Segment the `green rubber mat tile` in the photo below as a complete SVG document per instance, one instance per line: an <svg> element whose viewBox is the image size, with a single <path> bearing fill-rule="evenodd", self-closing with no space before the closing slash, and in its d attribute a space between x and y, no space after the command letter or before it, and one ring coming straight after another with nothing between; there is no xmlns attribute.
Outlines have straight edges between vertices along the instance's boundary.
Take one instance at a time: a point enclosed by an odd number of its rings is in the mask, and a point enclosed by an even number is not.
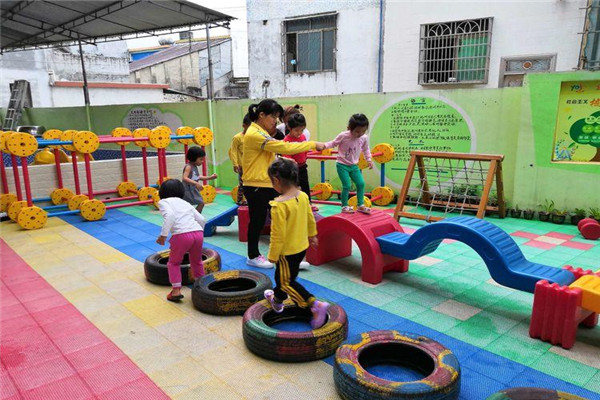
<svg viewBox="0 0 600 400"><path fill-rule="evenodd" d="M531 347L527 342L508 335L504 335L487 345L484 349L493 353L507 358L518 363L529 366L535 363L536 360L546 353L550 345L546 349L542 348Z"/></svg>
<svg viewBox="0 0 600 400"><path fill-rule="evenodd" d="M449 335L457 339L459 339L476 346L481 347L485 347L500 337L500 335L490 330L485 326L481 326L467 322L462 322L446 332Z"/></svg>
<svg viewBox="0 0 600 400"><path fill-rule="evenodd" d="M466 324L471 324L471 325L486 329L495 334L500 335L504 334L517 325L519 321L496 314L488 310L484 310L465 321Z"/></svg>
<svg viewBox="0 0 600 400"><path fill-rule="evenodd" d="M379 307L389 303L397 299L395 296L387 294L377 290L376 287L359 293L354 296L355 299L375 307Z"/></svg>
<svg viewBox="0 0 600 400"><path fill-rule="evenodd" d="M322 272L318 274L318 283L323 285L324 286L334 285L335 284L348 279L347 277L338 273L335 273L325 269L321 269Z"/></svg>
<svg viewBox="0 0 600 400"><path fill-rule="evenodd" d="M488 306L497 302L509 294L511 293L504 288L485 283L483 283L455 297L455 300L461 302L480 308L485 308Z"/></svg>
<svg viewBox="0 0 600 400"><path fill-rule="evenodd" d="M413 321L429 327L436 330L440 332L448 332L461 323L462 321L439 312L432 310L428 310L424 312L419 314L410 319L414 320Z"/></svg>
<svg viewBox="0 0 600 400"><path fill-rule="evenodd" d="M393 314L409 319L413 319L413 317L426 311L429 309L423 306L406 300L402 298L396 299L378 308L387 311Z"/></svg>
<svg viewBox="0 0 600 400"><path fill-rule="evenodd" d="M600 371L598 371L590 380L587 384L584 385L584 388L595 392L600 393Z"/></svg>
<svg viewBox="0 0 600 400"><path fill-rule="evenodd" d="M455 274L439 281L438 284L441 288L451 293L455 296L459 295L480 284L480 281L473 279L469 277L462 276L458 274Z"/></svg>
<svg viewBox="0 0 600 400"><path fill-rule="evenodd" d="M486 268L485 269L477 268L470 268L460 272L456 275L463 277L472 279L481 282L483 282L491 278L489 271L486 266Z"/></svg>
<svg viewBox="0 0 600 400"><path fill-rule="evenodd" d="M365 291L369 289L368 287L358 284L347 279L346 280L333 284L329 286L324 284L323 286L327 287L339 293L341 293L354 298L360 293Z"/></svg>
<svg viewBox="0 0 600 400"><path fill-rule="evenodd" d="M417 290L416 288L410 285L400 281L396 280L390 280L392 281L382 283L377 286L378 291L380 291L386 294L393 296L397 298L402 297Z"/></svg>
<svg viewBox="0 0 600 400"><path fill-rule="evenodd" d="M459 254L461 255L456 255L446 260L449 262L454 263L455 263L469 267L476 265L482 262L482 261L481 257L476 258L474 257L470 257L464 254Z"/></svg>
<svg viewBox="0 0 600 400"><path fill-rule="evenodd" d="M433 307L444 302L448 300L448 298L430 291L425 291L419 290L408 294L402 297L404 299L413 303L429 308Z"/></svg>
<svg viewBox="0 0 600 400"><path fill-rule="evenodd" d="M422 269L419 271L414 273L416 274L423 277L430 278L436 280L440 280L452 275L453 275L453 273L444 269L439 269L433 266L430 266L430 267Z"/></svg>
<svg viewBox="0 0 600 400"><path fill-rule="evenodd" d="M442 261L442 262L435 264L435 268L445 270L453 274L460 272L466 269L471 268L469 266L461 263L457 263L450 261Z"/></svg>
<svg viewBox="0 0 600 400"><path fill-rule="evenodd" d="M559 355L552 352L547 352L538 359L531 366L540 371L552 376L574 384L578 386L582 386L586 384L598 373L597 369Z"/></svg>

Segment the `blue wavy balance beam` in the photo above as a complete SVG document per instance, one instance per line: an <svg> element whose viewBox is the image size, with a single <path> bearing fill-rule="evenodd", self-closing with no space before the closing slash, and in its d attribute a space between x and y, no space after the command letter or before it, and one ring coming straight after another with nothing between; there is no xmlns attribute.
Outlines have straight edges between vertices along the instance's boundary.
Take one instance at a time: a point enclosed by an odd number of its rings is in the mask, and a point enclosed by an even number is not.
<svg viewBox="0 0 600 400"><path fill-rule="evenodd" d="M543 279L562 285L568 285L575 280L575 276L567 270L532 262L527 260L516 243L505 231L486 221L470 217L455 217L436 222L420 228L411 235L399 232L390 233L376 238L380 246L382 253L409 260L416 259L435 251L443 239L452 239L467 244L481 256L489 270L491 277L499 284L522 291L533 293L536 283Z"/></svg>
<svg viewBox="0 0 600 400"><path fill-rule="evenodd" d="M238 206L236 205L208 220L205 225L204 230L204 237L210 237L216 233L217 226L227 226L231 225L234 221L237 214Z"/></svg>

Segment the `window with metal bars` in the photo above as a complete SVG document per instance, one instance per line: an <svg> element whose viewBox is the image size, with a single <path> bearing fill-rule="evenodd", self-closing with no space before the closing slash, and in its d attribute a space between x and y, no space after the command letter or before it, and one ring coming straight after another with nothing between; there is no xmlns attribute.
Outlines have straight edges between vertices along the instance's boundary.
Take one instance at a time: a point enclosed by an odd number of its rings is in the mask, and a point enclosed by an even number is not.
<svg viewBox="0 0 600 400"><path fill-rule="evenodd" d="M586 12L586 20L583 34L581 58L580 63L580 68L588 70L600 70L600 0L590 0Z"/></svg>
<svg viewBox="0 0 600 400"><path fill-rule="evenodd" d="M295 19L284 21L285 37L285 73L309 72L330 71L335 70L335 56L336 14L330 14L307 18Z"/></svg>
<svg viewBox="0 0 600 400"><path fill-rule="evenodd" d="M419 68L419 84L425 85L432 84L487 83L488 79L492 24L493 18L486 18L421 25Z"/></svg>

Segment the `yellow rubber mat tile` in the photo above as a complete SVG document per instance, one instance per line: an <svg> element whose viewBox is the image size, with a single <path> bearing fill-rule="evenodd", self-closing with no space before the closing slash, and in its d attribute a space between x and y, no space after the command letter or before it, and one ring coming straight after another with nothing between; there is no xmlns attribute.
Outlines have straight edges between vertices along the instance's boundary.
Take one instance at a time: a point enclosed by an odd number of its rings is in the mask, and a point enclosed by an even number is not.
<svg viewBox="0 0 600 400"><path fill-rule="evenodd" d="M34 235L33 235L29 234L36 243L50 243L56 245L64 244L64 239L61 235L57 234Z"/></svg>
<svg viewBox="0 0 600 400"><path fill-rule="evenodd" d="M53 254L59 258L65 260L63 259L68 259L74 256L75 255L83 255L87 253L84 250L77 246L66 246L64 247L57 247L51 250L52 254Z"/></svg>
<svg viewBox="0 0 600 400"><path fill-rule="evenodd" d="M218 335L223 338L228 342L237 346L237 347L244 346L243 339L242 320L242 316L230 316L232 317L223 318L221 323L209 328L209 332L210 331Z"/></svg>
<svg viewBox="0 0 600 400"><path fill-rule="evenodd" d="M315 398L314 395L310 394L302 389L306 387L307 383L305 382L302 386L286 381L269 390L254 396L248 396L247 398L250 400L279 399L279 398L287 400L303 400Z"/></svg>
<svg viewBox="0 0 600 400"><path fill-rule="evenodd" d="M161 347L169 342L155 330L148 327L137 330L131 330L125 331L121 330L121 336L111 336L111 340L127 354L131 354L152 348ZM168 354L157 354L158 357L164 360L168 360Z"/></svg>
<svg viewBox="0 0 600 400"><path fill-rule="evenodd" d="M247 399L247 397L243 397L231 387L217 379L213 379L204 383L200 386L191 389L182 393L177 394L173 399L178 400L224 399L230 400Z"/></svg>
<svg viewBox="0 0 600 400"><path fill-rule="evenodd" d="M85 313L83 314L96 325L100 327L126 318L134 318L141 322L145 328L146 324L134 315L126 308L122 304L118 303L114 305L91 312Z"/></svg>
<svg viewBox="0 0 600 400"><path fill-rule="evenodd" d="M161 325L156 327L156 330L162 334L167 339L182 350L187 352L189 356L199 359L203 353L210 350L224 345L226 343L219 336L212 334L197 322L189 318L184 319Z"/></svg>
<svg viewBox="0 0 600 400"><path fill-rule="evenodd" d="M95 259L96 258L104 263L111 263L120 261L124 261L130 258L129 257L129 256L119 252L118 254L109 254L95 255Z"/></svg>
<svg viewBox="0 0 600 400"><path fill-rule="evenodd" d="M192 389L198 393L197 388L204 388L205 397L195 397L190 394L179 398L194 399L226 399L235 398L225 395L234 391L222 382L217 380L215 376L202 366L191 358L187 357L181 361L169 364L165 362L162 369L149 374L150 378L163 390L171 397L188 392ZM163 359L168 361L168 355Z"/></svg>
<svg viewBox="0 0 600 400"><path fill-rule="evenodd" d="M130 358L147 374L153 373L161 370L165 368L165 360L169 360L170 363L177 363L189 357L187 353L168 341L158 346L147 348L130 354Z"/></svg>
<svg viewBox="0 0 600 400"><path fill-rule="evenodd" d="M73 305L81 312L85 315L99 311L102 312L106 309L115 306L119 304L117 301L110 297L106 296L97 297L89 298L78 301L72 301ZM101 328L101 326L98 327Z"/></svg>
<svg viewBox="0 0 600 400"><path fill-rule="evenodd" d="M146 289L135 282L128 279L119 279L121 280L109 281L100 283L98 286L113 298L122 303L146 297L152 294Z"/></svg>
<svg viewBox="0 0 600 400"><path fill-rule="evenodd" d="M214 375L221 376L230 371L232 365L245 365L250 357L257 357L248 352L243 352L237 347L230 344L226 344L221 346L215 347L203 353L196 358L201 364L207 366Z"/></svg>
<svg viewBox="0 0 600 400"><path fill-rule="evenodd" d="M600 370L600 347L580 341L576 341L574 345L571 349L567 350L561 347L553 346L549 349L549 351L579 362L597 369Z"/></svg>
<svg viewBox="0 0 600 400"><path fill-rule="evenodd" d="M105 296L105 292L90 282L88 281L78 280L81 282L88 284L85 286L62 292L63 296L68 299L71 303L75 303L82 302L89 299L99 298Z"/></svg>
<svg viewBox="0 0 600 400"><path fill-rule="evenodd" d="M286 382L286 379L279 374L278 370L283 368L271 368L259 361L246 364L241 368L237 368L233 369L229 372L218 377L232 387L238 392L243 393L244 397L250 398L262 395L266 392Z"/></svg>
<svg viewBox="0 0 600 400"><path fill-rule="evenodd" d="M185 317L185 314L179 310L173 305L169 304L156 296L151 295L141 298L123 303L123 305L152 327L167 323Z"/></svg>
<svg viewBox="0 0 600 400"><path fill-rule="evenodd" d="M137 335L137 333L148 329L146 323L129 312L126 316L104 321L105 322L100 323L94 320L92 320L106 336L112 339L122 337L129 337L129 335ZM123 341L127 341L124 338ZM145 348L148 346L142 346Z"/></svg>
<svg viewBox="0 0 600 400"><path fill-rule="evenodd" d="M86 279L93 283L97 285L101 285L103 284L120 280L124 278L123 274L117 271L115 271L105 267L98 267L94 273L89 273L85 275Z"/></svg>

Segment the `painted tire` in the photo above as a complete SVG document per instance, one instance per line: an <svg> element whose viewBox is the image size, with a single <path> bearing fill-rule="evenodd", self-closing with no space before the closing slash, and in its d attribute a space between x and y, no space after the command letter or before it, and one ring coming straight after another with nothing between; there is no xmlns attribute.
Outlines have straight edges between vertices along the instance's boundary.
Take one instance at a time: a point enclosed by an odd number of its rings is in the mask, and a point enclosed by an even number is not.
<svg viewBox="0 0 600 400"><path fill-rule="evenodd" d="M587 400L579 396L559 391L547 389L530 387L519 387L517 388L511 388L500 391L490 396L485 400Z"/></svg>
<svg viewBox="0 0 600 400"><path fill-rule="evenodd" d="M439 343L427 337L390 330L377 330L363 333L350 340L338 349L335 356L334 371L334 381L338 394L344 399L362 400L367 399L412 399L435 400L458 399L460 387L460 369L458 361L452 352ZM396 382L380 378L369 373L364 367L384 362L389 363L399 363L401 359L407 360L413 368L422 372L426 377L418 381L406 382Z"/></svg>
<svg viewBox="0 0 600 400"><path fill-rule="evenodd" d="M246 310L251 306L264 298L264 291L268 289L272 289L271 279L263 273L246 270L232 270L211 273L195 281L192 292L192 300L194 307L200 311L210 314L219 315L243 315Z"/></svg>
<svg viewBox="0 0 600 400"><path fill-rule="evenodd" d="M284 311L278 314L273 311L267 300L263 300L251 306L244 314L243 321L243 337L247 348L256 355L270 360L288 362L299 362L312 361L324 358L334 353L338 347L347 338L348 326L347 315L341 306L331 305L328 311L328 320L321 328L302 332L280 331L269 326L280 321L293 319L310 321L312 314L309 309L302 309L290 302L286 301Z"/></svg>
<svg viewBox="0 0 600 400"><path fill-rule="evenodd" d="M170 285L168 273L167 264L169 258L170 250L166 250L148 256L144 263L144 272L147 280L153 283L161 285ZM202 255L205 273L207 274L219 271L221 268L221 257L216 251L208 248L202 248ZM194 283L189 262L188 254L186 254L181 265L182 285L190 285Z"/></svg>

